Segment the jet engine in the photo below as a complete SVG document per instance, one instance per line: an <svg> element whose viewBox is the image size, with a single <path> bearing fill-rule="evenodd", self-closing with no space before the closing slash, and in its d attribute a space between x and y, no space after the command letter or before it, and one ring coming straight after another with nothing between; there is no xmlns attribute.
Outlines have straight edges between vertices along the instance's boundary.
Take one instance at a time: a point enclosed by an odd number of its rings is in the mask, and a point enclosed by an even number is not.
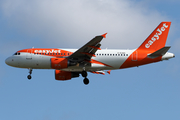
<svg viewBox="0 0 180 120"><path fill-rule="evenodd" d="M78 77L79 77L79 73L71 72L63 71L59 70L55 70L55 79L58 80L63 80L61 81L70 80L71 78Z"/></svg>

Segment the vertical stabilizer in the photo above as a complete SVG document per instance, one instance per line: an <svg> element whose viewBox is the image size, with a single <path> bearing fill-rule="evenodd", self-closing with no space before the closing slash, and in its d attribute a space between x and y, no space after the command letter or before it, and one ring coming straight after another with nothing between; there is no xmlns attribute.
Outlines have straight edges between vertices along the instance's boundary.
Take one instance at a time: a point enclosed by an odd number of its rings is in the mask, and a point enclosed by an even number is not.
<svg viewBox="0 0 180 120"><path fill-rule="evenodd" d="M156 51L164 47L166 43L167 38L171 23L172 22L161 22L159 25L149 36L141 45L138 49L142 49L150 51Z"/></svg>
<svg viewBox="0 0 180 120"><path fill-rule="evenodd" d="M168 51L170 47L165 47L166 42L168 34L170 28L171 22L161 22L159 25L149 36L140 46L139 48L135 50L121 66L120 69L125 68L137 66L143 65L151 63L160 61L162 60L162 56ZM172 58L173 56L174 55L170 55L170 57Z"/></svg>

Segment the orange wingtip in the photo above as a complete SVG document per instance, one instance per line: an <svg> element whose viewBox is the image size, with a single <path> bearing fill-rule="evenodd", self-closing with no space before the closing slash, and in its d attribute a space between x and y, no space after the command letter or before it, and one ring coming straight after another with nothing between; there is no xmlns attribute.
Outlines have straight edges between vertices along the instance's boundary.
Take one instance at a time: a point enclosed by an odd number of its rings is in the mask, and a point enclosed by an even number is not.
<svg viewBox="0 0 180 120"><path fill-rule="evenodd" d="M107 33L104 34L100 36L102 36L102 37L106 38Z"/></svg>

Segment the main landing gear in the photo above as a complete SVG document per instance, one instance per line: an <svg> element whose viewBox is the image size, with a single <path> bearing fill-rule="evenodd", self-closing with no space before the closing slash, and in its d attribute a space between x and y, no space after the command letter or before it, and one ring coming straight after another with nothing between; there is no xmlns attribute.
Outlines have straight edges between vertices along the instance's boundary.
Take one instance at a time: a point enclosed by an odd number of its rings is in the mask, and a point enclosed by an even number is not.
<svg viewBox="0 0 180 120"><path fill-rule="evenodd" d="M29 75L26 77L30 80L32 77L31 78L32 71L31 67L29 70Z"/></svg>
<svg viewBox="0 0 180 120"><path fill-rule="evenodd" d="M88 85L89 83L89 79L87 77L87 72L86 71L82 71L81 75L82 73L82 77L84 77L84 80L83 81L85 85Z"/></svg>

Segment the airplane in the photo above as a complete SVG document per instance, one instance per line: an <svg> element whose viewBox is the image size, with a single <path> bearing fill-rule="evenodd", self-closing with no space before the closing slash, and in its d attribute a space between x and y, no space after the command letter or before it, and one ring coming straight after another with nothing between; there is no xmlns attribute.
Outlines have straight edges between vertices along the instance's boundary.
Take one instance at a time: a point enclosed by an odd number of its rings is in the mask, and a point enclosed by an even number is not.
<svg viewBox="0 0 180 120"><path fill-rule="evenodd" d="M33 68L34 69L55 69L55 79L62 81L69 80L72 78L79 77L81 74L84 79L83 81L85 85L89 85L89 80L87 77L87 72L98 74L105 74L105 72L110 74L111 70L121 69L133 67L137 67L143 65L170 59L176 56L172 53L167 52L170 48L170 46L165 46L168 34L170 28L171 22L161 22L157 27L141 45L136 49L129 50L117 49L100 49L101 44L100 43L103 38L106 38L107 33L95 37L79 49L64 49L54 48L50 49L46 48L33 48L20 50L5 60L5 63L10 66L20 68L26 68L29 70L29 74L27 77L30 81Z"/></svg>

